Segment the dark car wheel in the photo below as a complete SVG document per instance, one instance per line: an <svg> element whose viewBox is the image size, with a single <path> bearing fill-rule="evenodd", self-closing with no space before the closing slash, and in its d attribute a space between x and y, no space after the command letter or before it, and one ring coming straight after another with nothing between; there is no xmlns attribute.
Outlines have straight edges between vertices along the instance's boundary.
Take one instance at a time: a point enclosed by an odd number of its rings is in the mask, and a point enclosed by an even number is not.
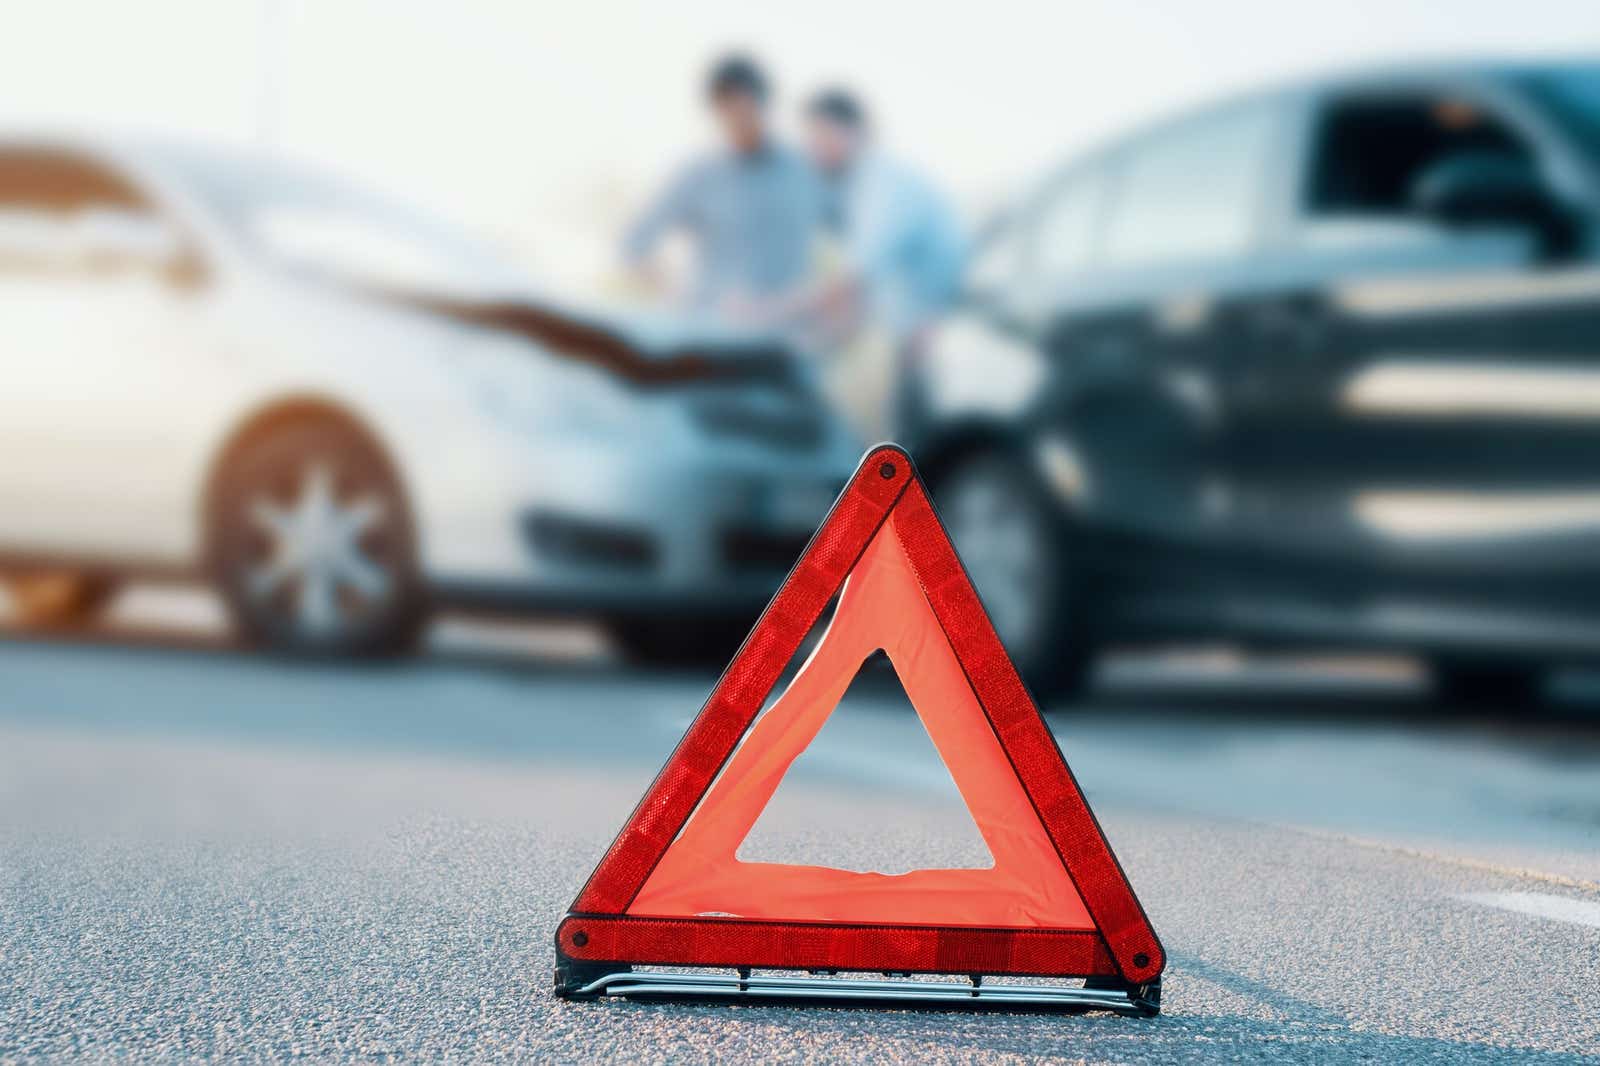
<svg viewBox="0 0 1600 1066"><path fill-rule="evenodd" d="M1073 698L1085 688L1093 661L1081 578L1071 572L1069 549L1070 531L1033 473L1009 455L993 452L962 459L935 483L932 498L1005 648L1038 699Z"/></svg>
<svg viewBox="0 0 1600 1066"><path fill-rule="evenodd" d="M381 452L361 433L335 422L291 426L250 445L228 461L210 505L210 558L214 574L239 633L251 642L294 654L359 656L397 653L413 648L426 620L425 603L418 572L413 528L399 480Z"/></svg>
<svg viewBox="0 0 1600 1066"><path fill-rule="evenodd" d="M1435 700L1442 704L1466 707L1511 710L1538 705L1543 699L1544 672L1535 666L1438 660L1432 664Z"/></svg>

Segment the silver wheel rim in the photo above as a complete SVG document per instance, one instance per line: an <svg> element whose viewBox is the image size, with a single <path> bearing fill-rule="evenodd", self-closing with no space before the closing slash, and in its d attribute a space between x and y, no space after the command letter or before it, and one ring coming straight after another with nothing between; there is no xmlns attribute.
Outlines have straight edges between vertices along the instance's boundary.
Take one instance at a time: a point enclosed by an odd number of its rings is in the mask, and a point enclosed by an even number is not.
<svg viewBox="0 0 1600 1066"><path fill-rule="evenodd" d="M1048 565L1047 532L1039 521L1035 502L1027 497L1025 488L1010 476L995 476L994 467L985 465L958 473L939 495L940 513L961 558L1004 645L1021 654L1034 649L1055 582Z"/></svg>
<svg viewBox="0 0 1600 1066"><path fill-rule="evenodd" d="M345 634L357 618L380 611L392 596L394 583L389 571L363 548L363 541L387 519L386 506L378 495L368 492L341 501L332 471L324 462L313 462L304 470L292 500L286 504L260 492L248 502L248 518L268 544L264 559L250 566L244 574L244 593L262 607L288 596L288 617L298 638L322 642Z"/></svg>

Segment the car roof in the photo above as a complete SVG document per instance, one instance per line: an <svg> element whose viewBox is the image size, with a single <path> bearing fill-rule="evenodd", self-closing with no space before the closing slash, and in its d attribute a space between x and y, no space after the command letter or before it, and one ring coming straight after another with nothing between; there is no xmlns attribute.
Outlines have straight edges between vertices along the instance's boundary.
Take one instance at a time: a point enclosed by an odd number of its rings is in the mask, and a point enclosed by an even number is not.
<svg viewBox="0 0 1600 1066"><path fill-rule="evenodd" d="M0 150L80 152L90 155L131 162L166 164L192 159L229 160L264 163L271 162L273 157L232 142L212 143L180 135L110 127L74 126L0 126Z"/></svg>
<svg viewBox="0 0 1600 1066"><path fill-rule="evenodd" d="M1232 108L1299 95L1317 96L1342 92L1401 90L1410 84L1450 82L1464 83L1506 81L1541 71L1552 71L1579 65L1600 65L1600 54L1575 54L1538 59L1509 57L1487 57L1420 60L1404 63L1392 62L1345 68L1293 77L1232 90L1198 100L1180 108L1156 113L1108 136L1079 146L1048 169L1045 184L1082 166L1089 165L1204 116ZM1036 181L1029 184L1029 197L1037 193L1040 187Z"/></svg>
<svg viewBox="0 0 1600 1066"><path fill-rule="evenodd" d="M1472 82L1513 80L1529 74L1586 65L1600 66L1600 54L1589 53L1538 58L1524 57L1491 57L1426 59L1403 63L1388 62L1344 69L1303 78L1278 86L1278 91L1320 92L1357 90L1422 82Z"/></svg>
<svg viewBox="0 0 1600 1066"><path fill-rule="evenodd" d="M1502 57L1423 59L1404 63L1390 62L1343 68L1282 79L1227 92L1141 123L1101 147L1110 147L1210 112L1284 96L1399 89L1417 83L1507 81L1544 70L1552 71L1583 64L1600 66L1600 54L1577 54L1541 59Z"/></svg>

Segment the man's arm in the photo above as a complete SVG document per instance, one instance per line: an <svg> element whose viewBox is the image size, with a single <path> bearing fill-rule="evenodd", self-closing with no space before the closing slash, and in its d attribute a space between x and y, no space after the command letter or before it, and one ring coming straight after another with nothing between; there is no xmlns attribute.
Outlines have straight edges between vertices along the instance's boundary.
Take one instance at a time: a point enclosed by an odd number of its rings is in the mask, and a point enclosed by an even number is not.
<svg viewBox="0 0 1600 1066"><path fill-rule="evenodd" d="M626 262L633 267L643 267L649 260L662 237L671 229L690 223L693 192L698 183L697 168L692 164L682 168L667 184L629 226L623 240L623 255Z"/></svg>

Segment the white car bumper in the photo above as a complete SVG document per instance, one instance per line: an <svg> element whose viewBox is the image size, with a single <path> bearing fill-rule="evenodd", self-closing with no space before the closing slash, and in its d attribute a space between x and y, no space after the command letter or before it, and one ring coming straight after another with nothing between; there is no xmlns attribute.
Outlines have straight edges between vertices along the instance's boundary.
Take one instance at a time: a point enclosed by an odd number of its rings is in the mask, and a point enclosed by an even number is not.
<svg viewBox="0 0 1600 1066"><path fill-rule="evenodd" d="M442 604L580 613L751 612L772 596L852 470L855 456L844 446L791 454L746 445L700 444L689 450L654 451L648 441L590 441L495 447L493 467L462 469L442 500L438 491L419 522L425 574Z"/></svg>

